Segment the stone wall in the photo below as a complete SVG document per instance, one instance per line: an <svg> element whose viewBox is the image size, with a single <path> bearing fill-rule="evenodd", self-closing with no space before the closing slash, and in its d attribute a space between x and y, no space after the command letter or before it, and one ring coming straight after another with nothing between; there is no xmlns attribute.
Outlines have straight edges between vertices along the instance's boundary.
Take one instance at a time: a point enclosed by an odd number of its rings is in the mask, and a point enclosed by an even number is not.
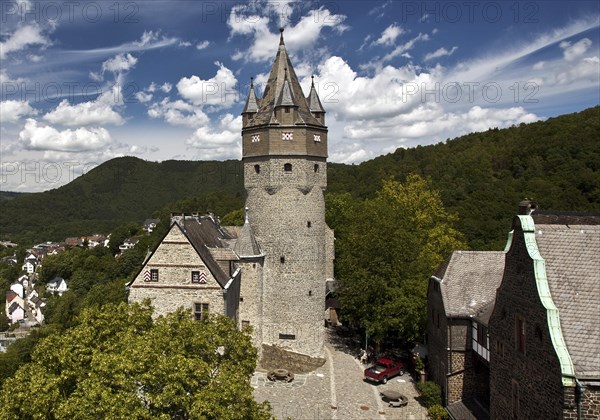
<svg viewBox="0 0 600 420"><path fill-rule="evenodd" d="M239 317L241 328L247 323L253 328L252 337L254 346L260 351L262 342L262 297L263 289L262 285L263 279L263 257L248 259L240 260L239 265L242 270L242 281L241 283Z"/></svg>
<svg viewBox="0 0 600 420"><path fill-rule="evenodd" d="M429 368L429 378L438 384L442 390L442 395L445 400L448 387L447 381L448 365L448 353L447 349L448 345L447 326L445 312L441 295L438 289L434 289L435 280L430 279L428 290L428 310L427 329Z"/></svg>
<svg viewBox="0 0 600 420"><path fill-rule="evenodd" d="M518 407L514 408L520 418L558 419L562 417L564 396L563 391L560 365L551 341L546 318L546 311L539 298L534 275L533 264L525 246L523 233L517 220L514 226L512 245L507 254L503 281L497 293L495 306L489 323L490 345L490 388L491 418L496 419L513 418L513 394L518 394ZM517 350L516 323L518 319L525 321L525 352Z"/></svg>
<svg viewBox="0 0 600 420"><path fill-rule="evenodd" d="M575 387L565 387L564 393L565 405L563 413L564 415L563 419L574 420L578 419L583 420L595 420L600 419L600 386L584 385L583 393L580 404L581 417L578 417L578 408L577 404L579 397L578 393Z"/></svg>
<svg viewBox="0 0 600 420"><path fill-rule="evenodd" d="M192 316L194 303L208 303L210 313L226 314L223 292L221 287L206 266L178 225L174 224L130 286L128 302L141 302L145 299L150 299L151 303L155 310L155 316L164 315L175 311L180 307L186 308ZM206 273L206 284L191 283L191 271L200 271ZM153 269L158 270L158 281L145 281L145 272Z"/></svg>
<svg viewBox="0 0 600 420"><path fill-rule="evenodd" d="M246 204L249 209L249 221L264 254L262 327L263 343L277 345L288 350L313 356L320 356L323 350L324 336L323 314L325 307L326 253L326 231L323 189L326 183L326 173L314 172L312 159L279 159L269 158L262 162L260 176L246 178L247 199ZM292 162L293 173L285 173L282 166L287 162ZM254 162L245 162L246 173L253 171Z"/></svg>
<svg viewBox="0 0 600 420"><path fill-rule="evenodd" d="M294 373L305 373L313 371L324 364L326 360L324 358L314 357L296 353L289 352L277 346L263 345L262 348L262 356L259 363L261 368L268 371L281 368L282 369L286 369Z"/></svg>

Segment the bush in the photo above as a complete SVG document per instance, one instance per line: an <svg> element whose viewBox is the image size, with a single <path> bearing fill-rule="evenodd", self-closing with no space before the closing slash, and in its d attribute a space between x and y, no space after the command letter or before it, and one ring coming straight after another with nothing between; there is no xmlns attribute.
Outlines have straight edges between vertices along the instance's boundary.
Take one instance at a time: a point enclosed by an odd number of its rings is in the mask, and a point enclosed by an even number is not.
<svg viewBox="0 0 600 420"><path fill-rule="evenodd" d="M435 383L431 381L426 382L417 384L417 388L419 392L424 405L429 408L435 405L441 405L441 390L440 386Z"/></svg>
<svg viewBox="0 0 600 420"><path fill-rule="evenodd" d="M448 420L449 416L445 408L438 404L435 404L428 408L428 413L429 417L433 420Z"/></svg>

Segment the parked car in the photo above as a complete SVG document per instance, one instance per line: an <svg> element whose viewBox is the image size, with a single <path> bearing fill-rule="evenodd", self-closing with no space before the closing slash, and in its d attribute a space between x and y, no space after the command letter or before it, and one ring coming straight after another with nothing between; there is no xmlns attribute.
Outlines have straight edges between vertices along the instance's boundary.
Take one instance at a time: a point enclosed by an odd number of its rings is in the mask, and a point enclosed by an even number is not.
<svg viewBox="0 0 600 420"><path fill-rule="evenodd" d="M369 367L364 370L364 379L366 380L385 384L388 380L395 376L404 374L405 370L403 363L398 361L394 361L386 358L381 358L376 361L374 365Z"/></svg>

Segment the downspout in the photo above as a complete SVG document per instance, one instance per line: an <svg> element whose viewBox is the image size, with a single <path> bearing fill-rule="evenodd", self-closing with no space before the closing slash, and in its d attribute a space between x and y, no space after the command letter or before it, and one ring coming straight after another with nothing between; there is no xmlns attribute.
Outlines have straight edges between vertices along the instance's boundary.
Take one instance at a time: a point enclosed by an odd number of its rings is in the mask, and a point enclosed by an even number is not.
<svg viewBox="0 0 600 420"><path fill-rule="evenodd" d="M577 419L580 420L582 419L582 402L584 394L585 388L585 386L576 378L575 377L576 387L576 396L575 394L576 399L577 409Z"/></svg>

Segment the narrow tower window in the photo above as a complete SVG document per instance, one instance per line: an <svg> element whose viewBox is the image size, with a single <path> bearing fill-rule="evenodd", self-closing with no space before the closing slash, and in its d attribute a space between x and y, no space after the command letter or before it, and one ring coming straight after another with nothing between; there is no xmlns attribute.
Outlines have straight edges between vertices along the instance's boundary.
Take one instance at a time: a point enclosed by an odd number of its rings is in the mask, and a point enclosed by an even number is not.
<svg viewBox="0 0 600 420"><path fill-rule="evenodd" d="M280 256L280 263L283 264L285 263L285 256Z"/></svg>
<svg viewBox="0 0 600 420"><path fill-rule="evenodd" d="M314 172L317 173L319 172L319 166L320 165L316 164L314 166Z"/></svg>
<svg viewBox="0 0 600 420"><path fill-rule="evenodd" d="M258 175L260 172L260 165L257 164L255 165L254 166L255 171Z"/></svg>
<svg viewBox="0 0 600 420"><path fill-rule="evenodd" d="M288 163L284 164L284 172L289 173L293 172L292 171L292 165L291 163Z"/></svg>
<svg viewBox="0 0 600 420"><path fill-rule="evenodd" d="M310 228L311 228L312 224L311 225L311 221L307 221L307 227Z"/></svg>

